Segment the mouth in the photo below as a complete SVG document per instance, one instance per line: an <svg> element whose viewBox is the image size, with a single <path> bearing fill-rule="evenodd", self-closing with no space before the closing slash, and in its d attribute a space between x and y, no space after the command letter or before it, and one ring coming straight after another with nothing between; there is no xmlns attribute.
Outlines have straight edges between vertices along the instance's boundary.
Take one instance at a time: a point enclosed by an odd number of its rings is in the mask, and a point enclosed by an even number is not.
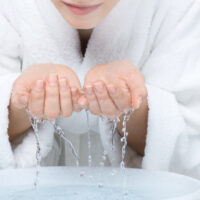
<svg viewBox="0 0 200 200"><path fill-rule="evenodd" d="M86 15L94 11L102 5L103 4L91 5L77 5L64 2L63 2L72 13L76 15Z"/></svg>

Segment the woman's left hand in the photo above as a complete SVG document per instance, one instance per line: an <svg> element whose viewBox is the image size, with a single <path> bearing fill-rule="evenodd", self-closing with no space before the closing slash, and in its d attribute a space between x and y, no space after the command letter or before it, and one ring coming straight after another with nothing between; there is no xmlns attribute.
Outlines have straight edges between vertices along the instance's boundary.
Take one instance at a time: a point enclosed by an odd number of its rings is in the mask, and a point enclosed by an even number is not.
<svg viewBox="0 0 200 200"><path fill-rule="evenodd" d="M85 95L87 99L88 103L88 108L93 114L98 115L104 115L110 117L119 117L125 111L129 109L139 109L141 105L143 100L147 98L147 91L143 74L131 63L128 61L117 61L108 64L100 65L94 67L90 70L86 76L84 85Z"/></svg>

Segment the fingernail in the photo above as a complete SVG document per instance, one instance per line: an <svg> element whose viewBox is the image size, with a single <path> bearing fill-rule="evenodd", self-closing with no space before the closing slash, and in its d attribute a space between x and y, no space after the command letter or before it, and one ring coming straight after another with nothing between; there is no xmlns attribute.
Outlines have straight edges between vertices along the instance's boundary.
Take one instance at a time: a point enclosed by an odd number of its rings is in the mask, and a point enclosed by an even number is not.
<svg viewBox="0 0 200 200"><path fill-rule="evenodd" d="M87 103L85 101L81 100L80 99L79 104L82 108L86 108L87 107Z"/></svg>
<svg viewBox="0 0 200 200"><path fill-rule="evenodd" d="M141 96L138 100L137 107L137 109L139 109L142 103L142 99Z"/></svg>
<svg viewBox="0 0 200 200"><path fill-rule="evenodd" d="M61 79L60 81L59 79L60 89L64 90L67 89L67 84L65 79Z"/></svg>
<svg viewBox="0 0 200 200"><path fill-rule="evenodd" d="M41 90L42 90L44 85L43 80L38 80L36 83L36 89L40 91Z"/></svg>
<svg viewBox="0 0 200 200"><path fill-rule="evenodd" d="M99 93L104 92L104 88L102 84L100 83L98 83L94 85L95 89L95 91Z"/></svg>
<svg viewBox="0 0 200 200"><path fill-rule="evenodd" d="M113 94L116 93L116 90L114 86L113 85L109 85L107 86L109 93Z"/></svg>
<svg viewBox="0 0 200 200"><path fill-rule="evenodd" d="M87 85L86 88L86 93L89 95L93 94L93 89L91 85Z"/></svg>
<svg viewBox="0 0 200 200"><path fill-rule="evenodd" d="M49 85L52 86L56 86L57 84L57 75L55 74L51 74L49 77Z"/></svg>
<svg viewBox="0 0 200 200"><path fill-rule="evenodd" d="M28 101L26 96L21 96L20 99L20 101L24 106L27 105L27 101Z"/></svg>

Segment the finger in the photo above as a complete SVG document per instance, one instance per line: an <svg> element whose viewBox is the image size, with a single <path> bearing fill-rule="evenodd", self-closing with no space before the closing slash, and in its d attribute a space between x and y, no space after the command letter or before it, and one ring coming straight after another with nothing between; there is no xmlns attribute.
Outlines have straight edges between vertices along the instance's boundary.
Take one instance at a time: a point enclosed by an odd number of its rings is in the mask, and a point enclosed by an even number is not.
<svg viewBox="0 0 200 200"><path fill-rule="evenodd" d="M66 79L60 79L59 82L60 98L60 105L62 117L65 117L66 118L71 116L72 114L73 109L72 104L71 91Z"/></svg>
<svg viewBox="0 0 200 200"><path fill-rule="evenodd" d="M81 95L79 99L78 100L78 104L82 107L80 108L88 110L89 106L88 108L88 101L86 96L85 95Z"/></svg>
<svg viewBox="0 0 200 200"><path fill-rule="evenodd" d="M46 82L46 88L45 105L44 112L45 116L49 119L54 119L58 117L60 113L60 106L59 93L58 82L57 75L55 74L51 74Z"/></svg>
<svg viewBox="0 0 200 200"><path fill-rule="evenodd" d="M131 99L132 97L132 108L136 109L135 110L139 109L142 103L145 99L146 97L147 99L147 92L146 88L137 88L132 92L131 97L132 95Z"/></svg>
<svg viewBox="0 0 200 200"><path fill-rule="evenodd" d="M14 84L11 96L11 100L12 106L13 104L16 108L21 109L26 108L28 103L29 97L29 92L30 92L28 88L25 86L27 85L19 81L15 81L17 82Z"/></svg>
<svg viewBox="0 0 200 200"><path fill-rule="evenodd" d="M40 119L43 117L44 105L44 84L43 80L38 80L32 88L30 95L29 103L28 104L28 108L31 114L36 117Z"/></svg>
<svg viewBox="0 0 200 200"><path fill-rule="evenodd" d="M131 108L132 107L131 100L131 94L128 88L129 87L120 87L116 88L113 84L109 84L107 87L110 96L117 107L119 111L123 112Z"/></svg>
<svg viewBox="0 0 200 200"><path fill-rule="evenodd" d="M73 87L71 89L72 98L73 110L73 111L78 112L80 112L82 109L78 102L78 101L80 97L80 92L77 88Z"/></svg>
<svg viewBox="0 0 200 200"><path fill-rule="evenodd" d="M99 105L103 114L107 116L118 116L119 114L119 112L111 99L103 82L100 81L94 84L95 92Z"/></svg>
<svg viewBox="0 0 200 200"><path fill-rule="evenodd" d="M95 115L101 115L102 113L97 99L95 93L91 84L87 84L85 88L85 92L88 102L88 108L92 114L93 113Z"/></svg>

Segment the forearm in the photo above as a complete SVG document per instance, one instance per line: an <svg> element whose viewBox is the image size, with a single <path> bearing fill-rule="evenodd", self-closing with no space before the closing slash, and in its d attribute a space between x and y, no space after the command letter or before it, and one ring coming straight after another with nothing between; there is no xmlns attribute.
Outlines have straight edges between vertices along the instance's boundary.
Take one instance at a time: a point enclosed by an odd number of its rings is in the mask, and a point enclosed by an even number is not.
<svg viewBox="0 0 200 200"><path fill-rule="evenodd" d="M8 134L11 141L17 137L21 135L27 130L31 127L31 123L30 122L27 114L25 109L18 109L11 105L10 103L9 110L9 121Z"/></svg>
<svg viewBox="0 0 200 200"><path fill-rule="evenodd" d="M142 104L140 108L133 113L132 114L127 124L127 130L129 134L128 137L128 145L135 151L139 154L143 156L146 144L147 125L148 117L148 105L147 98ZM121 135L123 135L122 131L122 121L123 116L122 116L119 124L118 125L118 129Z"/></svg>

